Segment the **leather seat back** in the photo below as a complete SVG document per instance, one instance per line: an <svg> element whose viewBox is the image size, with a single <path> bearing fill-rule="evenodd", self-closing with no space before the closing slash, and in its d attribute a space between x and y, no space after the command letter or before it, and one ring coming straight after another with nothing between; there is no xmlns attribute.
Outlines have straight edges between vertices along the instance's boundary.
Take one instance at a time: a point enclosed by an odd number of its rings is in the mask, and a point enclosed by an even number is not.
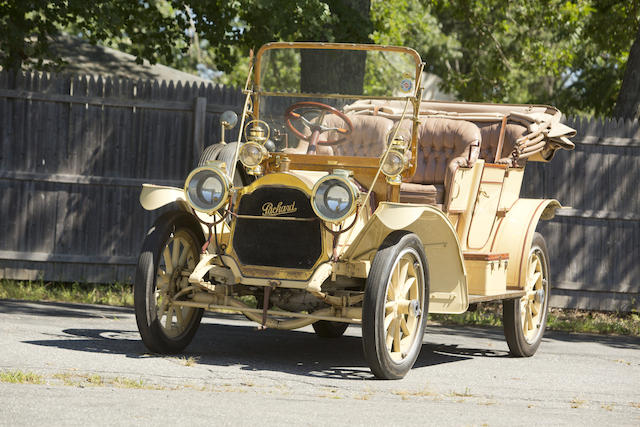
<svg viewBox="0 0 640 427"><path fill-rule="evenodd" d="M346 136L346 141L333 147L334 155L350 156L379 157L383 154L386 147L386 138L392 127L394 122L390 119L378 116L364 115L350 115L349 117L352 123L352 132ZM325 118L324 123L326 126L337 127L344 127L344 122L338 116L332 115ZM335 132L330 132L327 140L336 140L340 136ZM323 135L320 139L326 139Z"/></svg>
<svg viewBox="0 0 640 427"><path fill-rule="evenodd" d="M501 126L501 122L478 122L482 138L482 143L479 158L483 159L488 163L496 163L495 155L497 151ZM497 163L506 164L510 166L514 166L511 154L514 149L516 140L527 133L527 128L520 123L507 122L505 132L502 150Z"/></svg>
<svg viewBox="0 0 640 427"><path fill-rule="evenodd" d="M445 188L448 188L449 181L458 167L472 167L479 156L481 136L480 129L475 124L468 121L442 118L425 118L418 130L418 147L417 170L409 182L424 184L445 184Z"/></svg>

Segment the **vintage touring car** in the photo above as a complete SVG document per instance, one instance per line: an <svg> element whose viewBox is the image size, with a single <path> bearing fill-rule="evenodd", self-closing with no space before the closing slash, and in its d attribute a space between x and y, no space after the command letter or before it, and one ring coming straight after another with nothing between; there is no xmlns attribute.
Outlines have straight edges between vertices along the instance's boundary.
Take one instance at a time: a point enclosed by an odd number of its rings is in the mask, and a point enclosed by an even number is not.
<svg viewBox="0 0 640 427"><path fill-rule="evenodd" d="M551 106L422 101L423 62L415 50L401 47L320 43L273 43L263 46L256 55L245 87L246 99L240 118L233 111L221 115L222 141L207 148L181 188L144 184L139 201L146 210L164 209L144 240L135 278L135 307L138 326L145 345L155 353L181 352L193 338L204 311L235 310L266 328L293 329L311 325L320 337L340 337L349 324L361 324L364 357L376 378L401 379L413 366L420 351L428 313L462 313L478 302L503 301L504 333L513 356L533 356L544 333L549 297L549 257L543 237L535 231L539 220L551 219L560 205L557 201L519 198L526 162L551 160L556 149L572 149L574 130L560 123L560 112ZM237 141L225 143L224 132L240 121Z"/></svg>

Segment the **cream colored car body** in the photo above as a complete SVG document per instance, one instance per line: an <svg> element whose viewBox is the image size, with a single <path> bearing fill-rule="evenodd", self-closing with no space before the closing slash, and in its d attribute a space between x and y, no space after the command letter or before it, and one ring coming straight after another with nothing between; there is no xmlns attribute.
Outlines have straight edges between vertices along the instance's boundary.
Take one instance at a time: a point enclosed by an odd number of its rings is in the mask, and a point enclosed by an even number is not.
<svg viewBox="0 0 640 427"><path fill-rule="evenodd" d="M444 205L399 203L397 184L385 183L382 174L369 188L387 196L374 204L360 203L358 213L345 220L345 224L356 223L350 230L339 235L334 245L330 224L324 230L322 255L311 269L290 269L240 264L232 243L233 223L219 222L212 229L225 248L222 253L215 253L211 244L188 277L196 292L191 300L173 301L176 305L214 310L236 310L269 327L288 329L296 328L321 320L357 323L362 320L361 305L365 285L374 256L385 238L395 231L414 232L421 240L428 260L429 286L429 313L464 313L471 303L524 296L528 253L539 220L552 218L560 204L554 200L521 199L519 195L524 174L524 167L486 162L479 158L471 168L459 167L453 174ZM525 123L530 131L531 150L524 145L521 153L531 161L549 161L557 148L571 148L568 139L575 132L559 123L559 112L551 107L459 103L415 102L403 111L402 102L396 99L388 101L362 99L344 110L352 114L376 114L397 120L414 118L415 127L425 118L434 117L497 122L506 117ZM313 165L296 154L270 153L264 162L266 172L247 187L234 189L236 199L267 185L283 185L303 190L310 198L315 182L335 168L349 168L354 165L332 162L319 155ZM306 290L310 295L329 306L309 313L304 311L278 311L249 307L237 297L245 294L237 286ZM139 200L145 209L154 210L171 203L200 217L205 238L210 239L209 228L203 224L213 222L213 217L193 211L186 200L184 189L145 184ZM333 285L342 283L360 284L361 292L332 292ZM416 149L416 127L411 135L414 160ZM403 174L404 180L415 171L415 162ZM284 159L292 168L276 166ZM281 218L265 214L264 221ZM375 168L364 175L373 177ZM323 43L323 47L340 48Z"/></svg>

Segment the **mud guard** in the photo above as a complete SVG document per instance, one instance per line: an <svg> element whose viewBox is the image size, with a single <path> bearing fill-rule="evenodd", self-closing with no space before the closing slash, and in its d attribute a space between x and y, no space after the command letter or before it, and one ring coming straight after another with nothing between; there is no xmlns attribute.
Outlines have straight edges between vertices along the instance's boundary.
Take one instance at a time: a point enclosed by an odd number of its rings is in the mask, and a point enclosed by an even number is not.
<svg viewBox="0 0 640 427"><path fill-rule="evenodd" d="M526 277L527 259L535 231L540 219L547 220L554 218L556 209L562 207L558 201L551 199L519 199L510 209L505 217L498 222L496 232L490 250L492 252L509 254L509 260L507 272L507 288L520 289L524 288Z"/></svg>
<svg viewBox="0 0 640 427"><path fill-rule="evenodd" d="M148 184L143 184L141 193L139 198L141 206L146 210L152 211L171 204L177 207L175 210L187 212L197 221L194 215L197 215L201 222L208 223L214 223L213 217L204 213L192 211L185 199L184 194L184 190L180 188ZM222 234L226 232L228 228L222 223L219 223L215 226L217 233ZM208 238L209 230L204 224L200 223L200 229L201 227L206 238Z"/></svg>
<svg viewBox="0 0 640 427"><path fill-rule="evenodd" d="M439 210L430 206L382 202L374 214L361 231L345 253L343 259L348 260L373 260L377 249L392 231L403 230L415 233L423 243L428 262L430 290L429 311L433 313L446 313L455 314L465 312L468 308L468 291L463 257L455 230L445 215Z"/></svg>
<svg viewBox="0 0 640 427"><path fill-rule="evenodd" d="M155 210L174 202L182 209L190 213L190 211L184 197L184 190L180 188L156 185L148 184L143 184L139 200L143 208L150 211Z"/></svg>

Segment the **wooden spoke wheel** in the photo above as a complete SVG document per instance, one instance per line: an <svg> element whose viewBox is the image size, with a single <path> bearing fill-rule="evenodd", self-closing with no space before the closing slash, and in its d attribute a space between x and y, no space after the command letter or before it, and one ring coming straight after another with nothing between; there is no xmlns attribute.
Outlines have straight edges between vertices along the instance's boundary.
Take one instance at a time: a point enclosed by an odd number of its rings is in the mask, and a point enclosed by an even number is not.
<svg viewBox="0 0 640 427"><path fill-rule="evenodd" d="M367 282L363 307L363 346L365 357L375 377L386 379L398 379L404 377L414 364L421 348L428 309L428 291L426 258L422 244L415 234L394 233L387 238L375 256Z"/></svg>
<svg viewBox="0 0 640 427"><path fill-rule="evenodd" d="M504 331L511 354L520 357L532 356L536 351L542 339L546 325L549 297L550 293L548 255L546 244L541 234L535 233L527 262L527 268L525 290L526 294L519 299L503 301Z"/></svg>
<svg viewBox="0 0 640 427"><path fill-rule="evenodd" d="M189 226L178 220L160 217L145 240L138 264L136 275L134 294L136 317L140 333L144 343L151 351L159 353L173 353L181 351L188 345L199 326L204 310L190 307L181 307L172 303L176 299L184 299L190 297L188 278L198 262L200 249L205 240Z"/></svg>

